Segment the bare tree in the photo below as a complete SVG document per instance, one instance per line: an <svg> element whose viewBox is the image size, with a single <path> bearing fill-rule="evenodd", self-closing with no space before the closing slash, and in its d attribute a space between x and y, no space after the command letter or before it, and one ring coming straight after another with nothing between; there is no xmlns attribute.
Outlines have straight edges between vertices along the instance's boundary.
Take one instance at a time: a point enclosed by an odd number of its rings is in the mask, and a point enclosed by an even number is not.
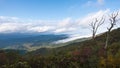
<svg viewBox="0 0 120 68"><path fill-rule="evenodd" d="M110 23L109 21L110 25L110 27L106 29L108 30L107 33L106 41L104 49L105 48L106 49L108 45L110 33L113 28L116 24L117 20L118 12L115 12L111 14L109 19Z"/></svg>
<svg viewBox="0 0 120 68"><path fill-rule="evenodd" d="M93 21L90 25L92 29L92 39L94 40L95 39L98 28L104 23L105 19L105 18L102 17L99 21L96 17L95 20L96 21Z"/></svg>

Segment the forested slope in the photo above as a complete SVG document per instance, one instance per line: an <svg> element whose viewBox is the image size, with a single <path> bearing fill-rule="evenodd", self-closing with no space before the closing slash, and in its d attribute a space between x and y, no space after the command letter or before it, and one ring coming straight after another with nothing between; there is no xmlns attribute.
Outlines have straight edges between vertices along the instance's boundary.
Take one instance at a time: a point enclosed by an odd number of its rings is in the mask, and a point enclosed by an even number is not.
<svg viewBox="0 0 120 68"><path fill-rule="evenodd" d="M104 33L101 35L96 37L95 40L92 40L92 39L81 42L77 42L70 44L67 45L62 47L54 48L45 48L39 49L33 52L27 53L26 55L22 55L22 56L17 53L11 52L13 53L9 52L1 51L0 54L0 67L3 68L120 68L120 28L113 30L110 34L110 40L107 49L104 49L106 37L106 33Z"/></svg>

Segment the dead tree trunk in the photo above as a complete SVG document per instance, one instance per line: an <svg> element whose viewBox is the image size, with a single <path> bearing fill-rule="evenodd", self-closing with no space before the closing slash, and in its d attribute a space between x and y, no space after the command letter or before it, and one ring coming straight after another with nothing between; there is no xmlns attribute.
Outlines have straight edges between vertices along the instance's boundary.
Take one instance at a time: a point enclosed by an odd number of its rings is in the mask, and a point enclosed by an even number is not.
<svg viewBox="0 0 120 68"><path fill-rule="evenodd" d="M109 20L110 22L110 27L106 29L108 30L107 33L105 46L104 48L106 49L108 45L110 36L110 33L113 27L116 25L117 19L116 19L118 15L118 11L117 13L112 13Z"/></svg>
<svg viewBox="0 0 120 68"><path fill-rule="evenodd" d="M116 25L117 19L116 19L118 15L118 12L114 13L113 12L110 16L110 20L109 18L110 23L110 27L106 29L108 30L106 34L106 40L104 48L105 50L105 56L106 60L105 62L106 64L106 68L108 68L107 64L108 64L107 58L108 58L107 46L108 46L109 41L110 37L110 33L113 27Z"/></svg>

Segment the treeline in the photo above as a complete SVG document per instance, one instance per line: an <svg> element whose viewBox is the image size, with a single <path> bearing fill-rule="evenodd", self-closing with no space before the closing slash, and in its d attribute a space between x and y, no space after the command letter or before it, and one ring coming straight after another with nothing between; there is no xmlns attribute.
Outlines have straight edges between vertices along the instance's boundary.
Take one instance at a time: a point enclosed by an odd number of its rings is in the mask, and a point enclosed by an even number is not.
<svg viewBox="0 0 120 68"><path fill-rule="evenodd" d="M38 55L26 56L22 56L16 53L10 53L12 52L8 53L2 52L0 54L0 68L107 68L105 67L114 68L119 68L120 66L120 45L119 45L120 43L116 43L112 44L108 51L108 56L106 60L104 52L105 50L100 46L96 46L82 47L82 49L78 50L76 49L75 51L69 52L65 54L58 55L44 56ZM106 63L107 60L107 65Z"/></svg>

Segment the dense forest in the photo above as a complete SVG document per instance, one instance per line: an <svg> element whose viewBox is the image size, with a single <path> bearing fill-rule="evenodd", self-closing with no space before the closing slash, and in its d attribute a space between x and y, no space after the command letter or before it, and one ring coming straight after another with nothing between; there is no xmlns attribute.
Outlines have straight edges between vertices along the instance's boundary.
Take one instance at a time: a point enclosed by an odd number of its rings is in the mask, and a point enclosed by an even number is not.
<svg viewBox="0 0 120 68"><path fill-rule="evenodd" d="M4 50L0 50L0 68L120 68L120 28L119 28L112 30L110 33L110 38L109 43L107 49L104 48L105 44L106 36L107 32L104 33L96 37L95 38L94 40L92 39L81 42L77 42L69 44L68 45L56 48L42 48L35 51L25 53L25 54L20 53L16 50L8 50L10 51Z"/></svg>

